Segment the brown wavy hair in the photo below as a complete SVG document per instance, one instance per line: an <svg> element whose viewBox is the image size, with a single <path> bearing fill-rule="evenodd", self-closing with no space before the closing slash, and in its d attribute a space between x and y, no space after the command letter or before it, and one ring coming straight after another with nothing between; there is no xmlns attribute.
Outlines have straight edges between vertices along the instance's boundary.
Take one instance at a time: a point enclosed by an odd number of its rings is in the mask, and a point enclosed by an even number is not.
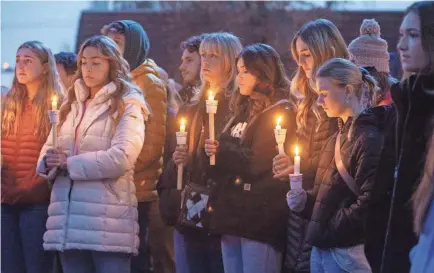
<svg viewBox="0 0 434 273"><path fill-rule="evenodd" d="M298 64L299 58L296 48L297 39L300 38L308 47L314 61L314 65L312 75L316 75L316 70L325 62L333 58L340 58L349 59L349 53L345 42L337 27L331 22L325 19L319 19L306 24L296 33L290 45L293 58ZM317 95L314 89L300 65L296 71L291 83L291 91L295 96L299 98L299 103L296 118L297 126L299 131L305 129L307 125L307 121L308 113L312 110L318 120L321 121L321 115L318 107L316 103Z"/></svg>
<svg viewBox="0 0 434 273"><path fill-rule="evenodd" d="M41 64L48 64L48 68L47 73L41 73L41 84L35 97L31 103L36 109L36 115L35 119L36 127L35 133L41 141L45 141L51 129L51 125L49 120L48 113L52 96L56 95L61 102L63 99L63 92L56 66L54 56L49 48L39 41L29 41L22 44L18 49L19 50L24 48L29 49L36 55ZM13 134L17 132L17 127L24 108L24 104L28 98L26 85L19 83L15 73L11 89L6 95L2 103L2 133L5 135Z"/></svg>
<svg viewBox="0 0 434 273"><path fill-rule="evenodd" d="M253 120L268 107L279 100L283 99L288 100L295 109L296 103L296 97L289 92L290 82L285 73L284 67L279 55L270 45L258 44L250 45L243 49L237 59L237 61L242 58L247 71L256 77L257 82L250 96L243 96L238 92L234 92L231 98L230 108L232 113L232 117L224 131L228 130L235 117L239 116L243 111L247 111L247 122L249 123Z"/></svg>
<svg viewBox="0 0 434 273"><path fill-rule="evenodd" d="M109 72L109 80L114 83L116 87L116 91L112 93L110 99L111 103L110 108L110 114L116 123L120 117L121 118L125 109L125 105L122 98L127 94L134 93L143 94L138 87L132 83L128 62L123 58L116 43L109 38L101 35L99 36L94 36L86 40L81 46L77 58L78 68L73 80L74 82L79 79L82 79L82 58L84 50L88 47L95 47L109 62L110 71ZM58 128L62 125L71 109L71 104L77 101L75 90L75 86L73 85L68 91L66 103L60 108L60 120ZM118 113L116 118L114 118L115 113Z"/></svg>
<svg viewBox="0 0 434 273"><path fill-rule="evenodd" d="M257 82L250 97L243 96L238 92L236 92L232 95L230 107L231 111L236 115L243 108L243 104L247 103L248 115L248 120L250 120L272 104L274 102L279 99L289 99L295 108L296 97L289 93L290 82L285 73L284 66L278 53L269 45L259 43L248 46L242 50L236 61L242 58L247 71L257 78Z"/></svg>

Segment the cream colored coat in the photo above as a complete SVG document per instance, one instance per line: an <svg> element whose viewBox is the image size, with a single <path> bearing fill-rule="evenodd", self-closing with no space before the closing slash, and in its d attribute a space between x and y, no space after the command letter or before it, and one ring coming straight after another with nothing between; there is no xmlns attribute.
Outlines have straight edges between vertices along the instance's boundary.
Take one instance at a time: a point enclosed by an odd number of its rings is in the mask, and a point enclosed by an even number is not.
<svg viewBox="0 0 434 273"><path fill-rule="evenodd" d="M51 201L48 211L47 230L44 236L44 249L62 251L72 249L130 253L137 254L139 242L138 234L139 230L137 208L137 203L133 178L134 172L134 165L144 143L145 122L149 112L142 94L134 93L124 96L125 112L116 125L110 117L109 109L110 103L109 97L117 88L112 82L101 89L90 103L83 116L84 102L88 98L89 92L82 80L76 80L75 87L77 101L72 104L71 109L59 131L58 138L58 146L68 154L67 163L67 172L58 172L54 182L51 197ZM52 147L52 134L42 148L37 170L42 177L47 175L43 158L47 150ZM74 156L75 131L79 123L78 132L80 141L78 153Z"/></svg>

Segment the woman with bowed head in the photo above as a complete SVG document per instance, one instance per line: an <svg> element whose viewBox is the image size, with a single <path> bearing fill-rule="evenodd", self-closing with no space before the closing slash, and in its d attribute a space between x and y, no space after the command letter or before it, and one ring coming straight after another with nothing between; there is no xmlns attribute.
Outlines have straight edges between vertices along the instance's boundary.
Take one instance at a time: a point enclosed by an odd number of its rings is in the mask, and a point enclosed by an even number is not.
<svg viewBox="0 0 434 273"><path fill-rule="evenodd" d="M331 21L320 19L308 23L299 30L293 39L291 45L291 51L294 59L299 66L291 83L291 91L298 99L296 115L297 133L297 142L301 152L301 172L303 176L303 187L307 192L312 191L318 166L320 151L328 138L338 130L336 119L327 117L323 109L316 104L318 95L315 91L315 72L325 62L336 57L348 59L349 55L344 39L335 25ZM287 227L287 245L284 265L287 272L309 272L311 246L305 242L305 230L311 215L302 215L295 212L290 212ZM277 155L273 160L273 169L276 177L287 181L289 174L293 173L293 165L288 155Z"/></svg>
<svg viewBox="0 0 434 273"><path fill-rule="evenodd" d="M300 211L311 215L306 234L306 240L312 246L311 265L311 272L363 272L370 273L371 269L364 253L365 232L364 227L365 221L368 211L371 193L375 180L376 170L380 157L383 139L378 117L386 108L379 108L364 110L371 105L365 105L364 95L367 91L369 99L373 97L377 87L375 81L364 68L359 69L356 65L346 59L336 58L325 63L318 71L316 75L318 98L318 103L325 111L328 117L334 117L339 119L339 131L329 138L322 149L313 192L307 194L307 200L300 195L292 194L293 190L288 193L288 204L291 210Z"/></svg>
<svg viewBox="0 0 434 273"><path fill-rule="evenodd" d="M130 77L128 64L113 41L103 36L94 36L83 42L78 55L78 69L73 87L69 89L66 102L60 107L60 121L58 125L57 147L53 147L53 142L51 134L42 149L37 168L39 174L54 180L47 224L47 231L44 236L44 250L59 250L64 273L75 272L130 272L131 256L138 253L138 243L137 202L133 180L134 165L143 144L145 121L148 117L149 111L140 89L133 85Z"/></svg>
<svg viewBox="0 0 434 273"><path fill-rule="evenodd" d="M213 178L218 184L215 196L210 202L213 211L210 222L211 232L221 234L222 251L225 273L267 273L280 272L285 244L287 209L284 197L290 185L273 178L272 160L276 153L275 122L277 117L283 117L281 127L287 130L285 147L295 143L295 97L289 94L289 81L285 75L284 68L279 55L272 47L264 44L255 44L244 48L237 59L239 92L232 94L231 109L231 117L218 141L209 139L205 141L205 151L208 156L216 155L216 166Z"/></svg>
<svg viewBox="0 0 434 273"><path fill-rule="evenodd" d="M407 9L399 30L400 38L397 47L400 56L402 68L405 74L409 74L408 78L390 88L394 108L389 111L387 117L388 131L377 174L377 179L373 193L372 208L367 221L367 234L369 238L366 253L375 272L390 273L409 272L410 268L409 254L412 247L418 242L413 229L413 215L410 204L411 198L419 183L422 176L427 154L428 145L432 129L431 121L434 116L434 17L434 1L422 1L413 3Z"/></svg>
<svg viewBox="0 0 434 273"><path fill-rule="evenodd" d="M63 94L53 54L47 46L38 41L30 41L22 44L17 50L15 74L11 88L2 99L1 152L2 150L1 169L1 265L2 271L18 273L44 273L50 271L53 264L53 253L45 252L42 246L49 201L49 189L47 181L36 174L36 166L39 154L49 134L51 127L47 111L51 108L50 99L56 95L58 100L63 100Z"/></svg>
<svg viewBox="0 0 434 273"><path fill-rule="evenodd" d="M237 36L224 32L208 33L202 40L199 51L201 58L201 72L202 85L200 91L192 99L190 104L181 108L177 116L178 120L185 119L187 124L187 143L186 147L177 146L161 177L159 185L160 205L162 216L166 223L174 225L184 236L188 264L191 273L224 273L223 267L220 236L216 234L210 234L209 226L206 222L213 212L208 209L204 191L212 191L216 184L212 177L215 167L210 165L210 158L206 155L204 150L205 140L209 138L209 118L206 107L206 102L211 94L218 103L217 111L214 116L215 137L218 141L230 117L230 98L237 89L236 77L237 73L236 59L243 48ZM177 169L182 165L184 169L183 186L198 188L202 190L199 194L192 194L193 198L183 193L184 198L181 200L181 191L177 189ZM180 207L183 199L190 204L198 204L193 206L183 204L183 208L189 207L187 215L180 214L187 217L179 217Z"/></svg>

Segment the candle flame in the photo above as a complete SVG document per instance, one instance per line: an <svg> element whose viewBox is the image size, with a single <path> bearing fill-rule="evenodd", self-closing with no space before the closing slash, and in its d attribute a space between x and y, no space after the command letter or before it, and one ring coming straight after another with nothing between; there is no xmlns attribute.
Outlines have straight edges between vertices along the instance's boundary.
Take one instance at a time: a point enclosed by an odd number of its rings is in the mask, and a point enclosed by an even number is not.
<svg viewBox="0 0 434 273"><path fill-rule="evenodd" d="M209 94L208 100L211 100L209 101L214 100L213 90L212 92L210 89Z"/></svg>
<svg viewBox="0 0 434 273"><path fill-rule="evenodd" d="M277 123L276 121L277 124L275 125L280 126L280 124L282 120L282 116L279 116L277 119Z"/></svg>
<svg viewBox="0 0 434 273"><path fill-rule="evenodd" d="M180 120L180 131L181 133L185 133L186 125L185 127L186 121L184 118Z"/></svg>
<svg viewBox="0 0 434 273"><path fill-rule="evenodd" d="M55 110L57 110L57 97L58 96L54 95L52 97L52 108L53 112Z"/></svg>
<svg viewBox="0 0 434 273"><path fill-rule="evenodd" d="M295 153L297 157L299 154L299 148L297 145L295 148Z"/></svg>

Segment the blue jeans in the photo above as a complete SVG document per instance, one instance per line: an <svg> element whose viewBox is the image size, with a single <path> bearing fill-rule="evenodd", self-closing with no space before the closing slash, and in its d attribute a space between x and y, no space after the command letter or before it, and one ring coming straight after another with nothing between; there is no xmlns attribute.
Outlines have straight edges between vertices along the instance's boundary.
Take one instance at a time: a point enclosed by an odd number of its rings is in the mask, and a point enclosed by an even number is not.
<svg viewBox="0 0 434 273"><path fill-rule="evenodd" d="M184 233L184 237L188 264L190 269L190 273L224 273L223 262L222 263L221 243L220 236L209 235L193 231L189 231Z"/></svg>
<svg viewBox="0 0 434 273"><path fill-rule="evenodd" d="M311 272L316 273L348 273L346 272L355 273L370 273L372 272L370 267L365 256L363 246L358 246L351 248L325 249L320 249L316 247L312 247L311 260Z"/></svg>
<svg viewBox="0 0 434 273"><path fill-rule="evenodd" d="M347 273L347 271L343 270L336 262L330 250L324 250L314 247L312 248L310 264L311 268L311 272L316 273Z"/></svg>
<svg viewBox="0 0 434 273"><path fill-rule="evenodd" d="M46 273L52 270L54 258L54 252L45 252L43 248L43 236L46 230L46 226L48 204L36 205L13 205L1 204L1 263L2 273Z"/></svg>
<svg viewBox="0 0 434 273"><path fill-rule="evenodd" d="M184 235L179 232L175 229L174 232L174 249L175 255L176 273L190 273L189 268L187 260L185 243L184 236Z"/></svg>
<svg viewBox="0 0 434 273"><path fill-rule="evenodd" d="M271 246L267 244L239 237L228 235L223 235L221 240L222 248L223 261L225 273L281 273L282 257L282 253L279 252Z"/></svg>
<svg viewBox="0 0 434 273"><path fill-rule="evenodd" d="M131 254L124 253L108 252L103 252L83 250L67 250L64 252L60 252L60 257L63 269L63 273L130 273L131 263Z"/></svg>
<svg viewBox="0 0 434 273"><path fill-rule="evenodd" d="M152 201L148 202L139 202L138 205L139 235L140 239L139 252L138 256L132 257L131 266L131 273L147 273L151 272L158 273L175 273L175 265L173 235L173 227L166 226L162 220L160 214L158 201ZM152 266L151 263L151 256L152 258ZM153 272L151 269L153 266Z"/></svg>

